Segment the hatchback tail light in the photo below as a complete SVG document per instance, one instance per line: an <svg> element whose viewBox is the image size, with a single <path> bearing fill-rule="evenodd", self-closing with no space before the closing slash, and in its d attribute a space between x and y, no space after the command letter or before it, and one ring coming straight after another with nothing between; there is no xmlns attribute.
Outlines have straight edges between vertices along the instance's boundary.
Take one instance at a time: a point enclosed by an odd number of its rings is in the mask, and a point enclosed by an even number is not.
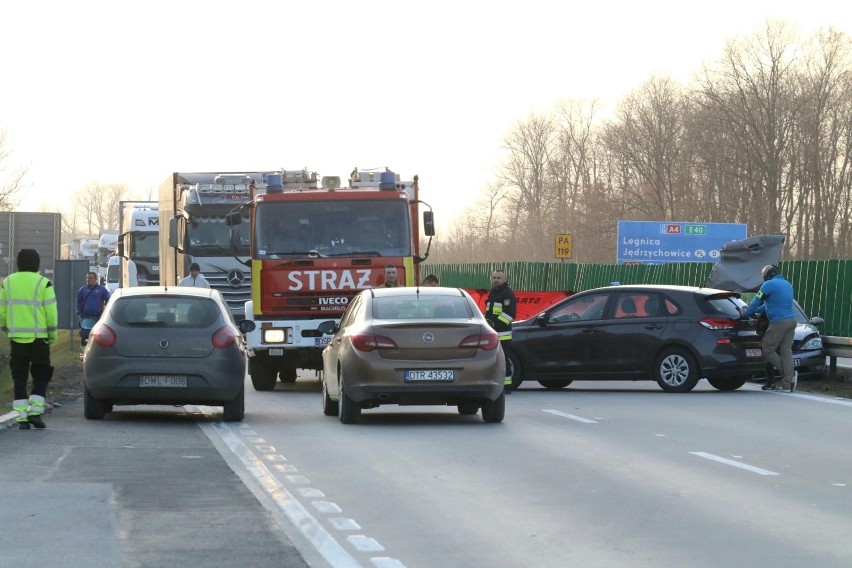
<svg viewBox="0 0 852 568"><path fill-rule="evenodd" d="M723 318L705 317L698 322L705 327L712 330L732 330L736 328L738 320Z"/></svg>
<svg viewBox="0 0 852 568"><path fill-rule="evenodd" d="M473 347L485 350L491 350L496 348L499 343L499 337L496 332L490 331L486 331L486 332L469 336L462 340L458 347Z"/></svg>
<svg viewBox="0 0 852 568"><path fill-rule="evenodd" d="M228 347L236 343L237 337L236 333L228 326L222 326L212 335L212 343L214 347L220 349Z"/></svg>
<svg viewBox="0 0 852 568"><path fill-rule="evenodd" d="M116 334L109 326L103 323L99 323L90 331L90 340L102 347L112 347L116 341Z"/></svg>
<svg viewBox="0 0 852 568"><path fill-rule="evenodd" d="M357 350L367 352L379 349L388 349L397 348L398 346L391 338L384 336L366 333L356 334L351 337L352 344Z"/></svg>

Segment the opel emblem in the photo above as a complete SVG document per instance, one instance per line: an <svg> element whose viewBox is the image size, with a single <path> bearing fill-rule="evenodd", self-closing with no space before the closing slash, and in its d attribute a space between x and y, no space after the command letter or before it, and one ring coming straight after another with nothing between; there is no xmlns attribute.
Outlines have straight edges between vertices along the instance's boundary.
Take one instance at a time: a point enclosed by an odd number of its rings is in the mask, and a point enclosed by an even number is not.
<svg viewBox="0 0 852 568"><path fill-rule="evenodd" d="M423 335L423 341L427 343L434 341L434 335L430 332L428 332Z"/></svg>
<svg viewBox="0 0 852 568"><path fill-rule="evenodd" d="M242 271L238 269L231 269L227 274L227 281L231 287L236 288L240 287L244 281L245 277Z"/></svg>
<svg viewBox="0 0 852 568"><path fill-rule="evenodd" d="M167 349L169 345L169 344L168 340L164 339L161 339L159 343L159 347L162 349Z"/></svg>

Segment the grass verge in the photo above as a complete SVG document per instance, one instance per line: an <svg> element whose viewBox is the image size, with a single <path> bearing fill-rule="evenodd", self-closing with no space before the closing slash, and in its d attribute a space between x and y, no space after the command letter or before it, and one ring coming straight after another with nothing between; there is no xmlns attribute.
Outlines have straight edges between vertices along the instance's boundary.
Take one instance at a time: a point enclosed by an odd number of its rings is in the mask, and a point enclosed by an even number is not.
<svg viewBox="0 0 852 568"><path fill-rule="evenodd" d="M51 346L51 363L55 367L54 376L48 388L48 400L54 400L74 392L66 393L69 380L72 384L70 389L76 392L77 388L73 388L74 376L82 376L82 366L79 360L80 346L76 331L63 330L59 330L57 342ZM13 397L13 387L9 367L9 340L4 337L0 340L0 414L4 414L11 409Z"/></svg>

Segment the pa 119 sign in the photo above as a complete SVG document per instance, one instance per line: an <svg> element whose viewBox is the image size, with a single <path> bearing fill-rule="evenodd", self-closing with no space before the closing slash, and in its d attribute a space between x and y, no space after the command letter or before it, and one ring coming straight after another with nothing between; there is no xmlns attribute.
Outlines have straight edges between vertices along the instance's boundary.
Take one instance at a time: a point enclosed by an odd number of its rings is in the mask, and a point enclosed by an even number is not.
<svg viewBox="0 0 852 568"><path fill-rule="evenodd" d="M675 262L715 262L719 260L721 250L726 243L747 238L747 225L734 223L671 222L666 221L619 221L617 237L617 264L659 264Z"/></svg>
<svg viewBox="0 0 852 568"><path fill-rule="evenodd" d="M555 237L555 258L564 259L572 259L573 239L573 234L557 234Z"/></svg>

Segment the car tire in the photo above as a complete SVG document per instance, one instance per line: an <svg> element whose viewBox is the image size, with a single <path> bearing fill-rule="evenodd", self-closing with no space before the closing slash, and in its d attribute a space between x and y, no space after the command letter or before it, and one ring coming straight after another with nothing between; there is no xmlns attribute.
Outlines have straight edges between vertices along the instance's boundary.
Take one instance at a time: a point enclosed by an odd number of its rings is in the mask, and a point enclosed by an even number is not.
<svg viewBox="0 0 852 568"><path fill-rule="evenodd" d="M279 371L279 376L282 383L289 384L295 383L297 379L297 370L295 366L288 366L282 367Z"/></svg>
<svg viewBox="0 0 852 568"><path fill-rule="evenodd" d="M339 410L337 401L333 401L330 397L325 380L323 377L322 384L323 414L327 416L338 416Z"/></svg>
<svg viewBox="0 0 852 568"><path fill-rule="evenodd" d="M679 348L668 348L661 353L656 360L654 368L654 378L664 391L674 393L682 393L691 391L695 386L700 378L700 374L697 364L692 356L684 350Z"/></svg>
<svg viewBox="0 0 852 568"><path fill-rule="evenodd" d="M339 390L338 411L338 416L341 423L346 424L357 424L361 411L360 405L349 397L345 390L345 386L341 378Z"/></svg>
<svg viewBox="0 0 852 568"><path fill-rule="evenodd" d="M270 391L274 390L277 380L277 371L270 368L266 362L265 357L259 356L249 358L249 372L253 386L258 391Z"/></svg>
<svg viewBox="0 0 852 568"><path fill-rule="evenodd" d="M84 390L84 417L91 420L101 420L105 417L106 411L106 405L105 401L94 398L91 394L87 387Z"/></svg>
<svg viewBox="0 0 852 568"><path fill-rule="evenodd" d="M507 363L510 367L506 372L506 376L511 376L512 382L512 389L517 389L525 379L523 367L516 353L510 349L506 349L506 355Z"/></svg>
<svg viewBox="0 0 852 568"><path fill-rule="evenodd" d="M736 390L743 386L747 381L749 379L742 377L719 377L715 378L707 378L710 385L721 391L731 391Z"/></svg>
<svg viewBox="0 0 852 568"><path fill-rule="evenodd" d="M538 381L540 385L549 390L559 390L566 387L574 381L570 379L543 379Z"/></svg>
<svg viewBox="0 0 852 568"><path fill-rule="evenodd" d="M499 423L503 421L505 414L505 391L501 393L495 401L487 400L482 404L482 418L485 423Z"/></svg>
<svg viewBox="0 0 852 568"><path fill-rule="evenodd" d="M226 422L238 422L243 420L244 416L244 412L245 386L243 385L238 395L234 400L226 402L223 406L223 420Z"/></svg>
<svg viewBox="0 0 852 568"><path fill-rule="evenodd" d="M458 405L458 413L462 415L472 415L476 414L479 410L479 405L472 403L464 403Z"/></svg>

